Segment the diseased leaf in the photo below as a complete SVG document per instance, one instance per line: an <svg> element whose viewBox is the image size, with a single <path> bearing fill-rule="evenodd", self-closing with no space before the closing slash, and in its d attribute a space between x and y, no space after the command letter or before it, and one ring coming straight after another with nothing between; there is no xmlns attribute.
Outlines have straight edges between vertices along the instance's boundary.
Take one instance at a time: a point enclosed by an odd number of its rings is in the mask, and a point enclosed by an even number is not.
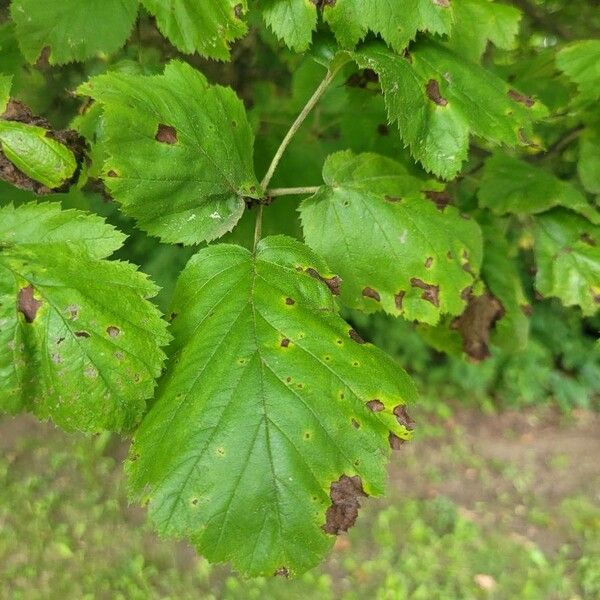
<svg viewBox="0 0 600 600"><path fill-rule="evenodd" d="M49 136L49 131L43 128L14 121L0 120L0 148L7 159L28 177L50 188L59 188L72 178L77 167L77 162L72 151L63 144Z"/></svg>
<svg viewBox="0 0 600 600"><path fill-rule="evenodd" d="M565 306L579 305L584 315L594 314L600 307L600 227L593 225L575 213L562 209L555 209L536 218L535 225L535 257L537 269L535 284L537 289L543 296L557 296Z"/></svg>
<svg viewBox="0 0 600 600"><path fill-rule="evenodd" d="M558 67L573 81L577 84L580 92L586 99L600 98L600 40L584 40L571 43L559 52L556 59Z"/></svg>
<svg viewBox="0 0 600 600"><path fill-rule="evenodd" d="M513 6L489 0L453 0L454 22L448 43L457 53L477 63L483 54L489 42L502 49L512 49L515 45L521 17L520 11Z"/></svg>
<svg viewBox="0 0 600 600"><path fill-rule="evenodd" d="M156 19L157 27L180 51L190 54L197 52L206 57L224 60L229 58L229 43L242 37L248 30L243 18L247 10L247 0L141 0L143 5Z"/></svg>
<svg viewBox="0 0 600 600"><path fill-rule="evenodd" d="M519 215L534 214L546 211L556 206L563 206L581 214L596 224L600 224L600 212L588 202L583 194L570 182L561 180L548 171L519 159L502 154L496 154L486 160L483 176L478 194L480 205L487 208L500 215L510 213Z"/></svg>
<svg viewBox="0 0 600 600"><path fill-rule="evenodd" d="M165 323L156 309L146 298L156 295L157 288L131 265L103 259L121 245L124 236L100 219L75 210L61 211L58 204L30 204L15 208L11 205L0 208L0 410L4 412L30 411L43 419L51 418L65 429L128 431L139 421L145 409L145 400L152 395L155 378L159 375L164 356L160 349L168 340Z"/></svg>
<svg viewBox="0 0 600 600"><path fill-rule="evenodd" d="M517 265L511 251L511 247L503 231L503 227L496 220L484 225L483 229L485 242L482 269L482 277L490 291L500 304L502 311L495 323L491 338L492 343L509 352L516 352L526 347L529 335L529 317L531 306L523 288Z"/></svg>
<svg viewBox="0 0 600 600"><path fill-rule="evenodd" d="M355 520L360 496L382 494L386 478L385 464L391 448L407 438L412 425L403 405L415 399L414 385L401 368L383 352L364 342L337 314L335 299L325 281L332 279L324 263L297 241L282 236L263 239L254 254L236 245L211 245L194 256L180 277L173 302L173 341L170 366L154 404L137 431L128 466L132 494L148 503L151 518L161 534L188 537L210 561L231 560L235 568L250 575L303 572L317 563L333 545L333 533L347 529Z"/></svg>
<svg viewBox="0 0 600 600"><path fill-rule="evenodd" d="M420 31L428 31L432 33L445 34L450 32L452 21L452 9L450 0L371 0L367 2L363 0L337 0L333 2L325 2L323 10L324 19L331 26L339 43L344 47L352 48L371 31L380 35L396 52L401 52L416 35Z"/></svg>
<svg viewBox="0 0 600 600"><path fill-rule="evenodd" d="M545 114L545 108L533 99L519 93L495 75L476 64L467 61L449 49L436 42L431 41L418 44L404 57L393 53L380 43L371 43L354 52L354 56L360 67L371 69L378 73L385 98L390 121L398 123L402 138L409 147L413 156L428 170L445 178L450 178L457 174L467 156L470 134L476 135L494 144L512 146L526 144L531 132L531 122Z"/></svg>
<svg viewBox="0 0 600 600"><path fill-rule="evenodd" d="M35 63L45 49L49 49L48 60L53 65L85 60L101 53L111 53L123 46L131 31L138 11L138 0L11 0L11 15L16 27L16 32L20 47L26 59L31 63Z"/></svg>
<svg viewBox="0 0 600 600"><path fill-rule="evenodd" d="M444 205L447 199L436 192L440 185L410 176L404 167L395 161L373 154L354 155L350 152L342 152L329 156L322 172L325 184L314 196L302 202L300 209L305 238L310 247L322 255L341 278L341 298L348 306L371 312L382 309L391 314L432 324L437 323L442 313L460 314L465 306L464 292L473 284L481 263L482 253L481 233L475 221L464 219L454 207ZM427 190L431 199L424 197Z"/></svg>
<svg viewBox="0 0 600 600"><path fill-rule="evenodd" d="M187 64L175 61L167 66L163 75L144 76L113 73L96 77L79 88L79 93L91 96L104 105L105 147L109 155L104 171L106 184L111 193L121 203L125 213L135 218L141 228L165 241L192 244L216 239L232 229L241 217L245 207L244 197L260 197L260 192L253 168L253 135L242 103L230 88L209 85L205 77Z"/></svg>
<svg viewBox="0 0 600 600"><path fill-rule="evenodd" d="M311 0L262 0L261 7L264 19L275 35L289 47L298 52L305 51L311 44L313 32L317 25L317 14L316 3Z"/></svg>

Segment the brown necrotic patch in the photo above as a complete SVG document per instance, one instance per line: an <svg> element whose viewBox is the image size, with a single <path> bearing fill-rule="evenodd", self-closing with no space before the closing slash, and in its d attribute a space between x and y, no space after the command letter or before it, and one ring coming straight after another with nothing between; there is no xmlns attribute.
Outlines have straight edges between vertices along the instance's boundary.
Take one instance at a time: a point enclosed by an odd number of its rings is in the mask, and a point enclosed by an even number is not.
<svg viewBox="0 0 600 600"><path fill-rule="evenodd" d="M115 338L119 336L121 332L119 328L115 326L108 326L106 330L107 334L112 338Z"/></svg>
<svg viewBox="0 0 600 600"><path fill-rule="evenodd" d="M290 306L295 304L295 302L292 298L288 297L285 300L286 305Z"/></svg>
<svg viewBox="0 0 600 600"><path fill-rule="evenodd" d="M176 129L171 126L163 124L159 124L157 132L155 136L156 141L167 144L172 145L176 144L178 140L177 133Z"/></svg>
<svg viewBox="0 0 600 600"><path fill-rule="evenodd" d="M528 107L532 107L535 103L534 99L526 95L522 94L516 90L512 89L507 91L507 96L511 99Z"/></svg>
<svg viewBox="0 0 600 600"><path fill-rule="evenodd" d="M365 341L356 330L352 329L350 329L348 333L349 337L354 341L360 344L365 344L366 342Z"/></svg>
<svg viewBox="0 0 600 600"><path fill-rule="evenodd" d="M340 288L342 281L338 276L329 277L329 278L324 277L317 272L314 268L310 267L306 269L306 273L312 277L320 281L326 285L329 289L333 295L340 295Z"/></svg>
<svg viewBox="0 0 600 600"><path fill-rule="evenodd" d="M283 338L285 339L282 339L280 345L282 346L280 347L286 348L289 346L290 342L291 341L287 338Z"/></svg>
<svg viewBox="0 0 600 600"><path fill-rule="evenodd" d="M389 433L388 439L390 447L394 450L399 450L406 442L407 441L403 439L393 433Z"/></svg>
<svg viewBox="0 0 600 600"><path fill-rule="evenodd" d="M427 301L434 305L435 307L439 308L439 285L428 284L420 279L412 277L410 282L413 287L418 288L423 290L422 299Z"/></svg>
<svg viewBox="0 0 600 600"><path fill-rule="evenodd" d="M88 338L90 337L90 333L82 330L83 331L77 331L75 332L75 336L81 338Z"/></svg>
<svg viewBox="0 0 600 600"><path fill-rule="evenodd" d="M380 295L378 291L370 287L365 287L362 291L362 296L367 297L379 302L381 299Z"/></svg>
<svg viewBox="0 0 600 600"><path fill-rule="evenodd" d="M322 529L329 534L336 535L347 530L354 525L358 515L358 511L360 507L360 498L368 496L363 490L361 478L357 476L350 477L346 475L342 475L339 479L331 484L330 489L330 498L332 502L326 513L326 521Z"/></svg>
<svg viewBox="0 0 600 600"><path fill-rule="evenodd" d="M447 106L448 102L441 94L438 81L434 79L430 79L426 86L426 93L429 99L437 105L440 106Z"/></svg>
<svg viewBox="0 0 600 600"><path fill-rule="evenodd" d="M425 261L424 265L426 268L430 268L432 266L433 262L433 257L428 257Z"/></svg>
<svg viewBox="0 0 600 600"><path fill-rule="evenodd" d="M408 413L404 405L399 405L394 408L393 413L396 417L397 420L400 425L404 426L407 430L411 431L414 429L415 423Z"/></svg>
<svg viewBox="0 0 600 600"><path fill-rule="evenodd" d="M19 290L17 301L18 309L24 316L27 323L33 323L36 317L38 311L42 304L42 302L34 298L34 289L31 284Z"/></svg>
<svg viewBox="0 0 600 600"><path fill-rule="evenodd" d="M434 191L430 190L424 192L426 198L433 202L440 211L444 211L445 207L452 203L452 198L447 191Z"/></svg>
<svg viewBox="0 0 600 600"><path fill-rule="evenodd" d="M235 5L234 10L234 14L236 18L241 19L243 15L243 6L240 2L239 4Z"/></svg>
<svg viewBox="0 0 600 600"><path fill-rule="evenodd" d="M394 297L395 305L397 310L402 311L403 307L403 300L405 295L405 291L401 291L394 295Z"/></svg>
<svg viewBox="0 0 600 600"><path fill-rule="evenodd" d="M374 399L367 402L366 405L372 412L379 412L383 411L385 407L383 403L378 399Z"/></svg>
<svg viewBox="0 0 600 600"><path fill-rule="evenodd" d="M450 7L450 0L432 0L434 4L441 7L446 8Z"/></svg>

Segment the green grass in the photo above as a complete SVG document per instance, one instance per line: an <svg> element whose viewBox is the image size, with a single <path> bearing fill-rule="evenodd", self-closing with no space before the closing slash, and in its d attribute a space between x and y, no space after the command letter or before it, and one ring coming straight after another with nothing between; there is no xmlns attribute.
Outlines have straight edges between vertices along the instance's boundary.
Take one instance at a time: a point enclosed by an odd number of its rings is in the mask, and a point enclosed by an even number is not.
<svg viewBox="0 0 600 600"><path fill-rule="evenodd" d="M210 566L185 544L157 538L144 521L143 511L128 506L117 455L123 450L113 438L69 435L24 419L0 423L0 434L13 433L0 442L0 598L13 600L82 599L279 599L308 598L450 600L475 598L564 599L600 598L600 509L591 496L576 489L559 502L549 503L535 492L540 480L535 470L520 472L516 465L479 456L464 439L463 426L454 418L416 440L411 450L396 456L388 499L366 501L358 523L348 536L340 538L327 564L295 580L273 579L244 580L233 574L226 565ZM559 477L573 458L559 448L556 455L548 459L546 468ZM529 531L554 533L554 550L543 551ZM473 491L464 496L466 483ZM18 436L12 425L19 424Z"/></svg>

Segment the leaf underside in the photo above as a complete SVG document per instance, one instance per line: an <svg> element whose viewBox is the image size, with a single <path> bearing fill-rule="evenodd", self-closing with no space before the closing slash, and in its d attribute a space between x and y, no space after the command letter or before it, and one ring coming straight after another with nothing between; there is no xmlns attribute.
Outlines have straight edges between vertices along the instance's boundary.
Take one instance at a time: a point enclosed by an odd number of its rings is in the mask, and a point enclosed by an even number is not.
<svg viewBox="0 0 600 600"><path fill-rule="evenodd" d="M282 236L262 239L254 255L239 246L212 245L194 256L180 277L173 303L173 341L169 371L159 387L157 400L137 430L128 467L132 495L148 503L151 518L161 534L189 537L201 553L213 562L231 560L236 568L251 575L302 572L318 563L332 546L334 533L350 526L356 515L340 506L327 510L342 487L356 495L380 495L384 490L389 446L409 437L408 422L402 405L413 400L416 393L408 376L389 357L361 339L337 314L335 301L326 282L328 275L325 265L299 242Z"/></svg>

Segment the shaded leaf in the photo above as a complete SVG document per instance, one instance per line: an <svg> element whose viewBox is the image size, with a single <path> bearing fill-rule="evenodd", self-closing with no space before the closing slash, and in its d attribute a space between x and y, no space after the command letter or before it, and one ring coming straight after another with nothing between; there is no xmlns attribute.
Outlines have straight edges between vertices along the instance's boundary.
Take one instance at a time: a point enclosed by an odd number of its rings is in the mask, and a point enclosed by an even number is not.
<svg viewBox="0 0 600 600"><path fill-rule="evenodd" d="M463 218L453 206L437 206L435 192L426 199L424 191L439 190L439 184L418 179L397 162L374 154L355 155L350 152L341 152L328 157L322 174L325 182L316 195L303 201L300 209L305 238L308 244L325 258L342 280L341 299L350 307L371 311L382 309L391 314L435 324L443 313L460 314L465 306L464 291L473 284L481 262L482 248L481 233L475 221Z"/></svg>
<svg viewBox="0 0 600 600"><path fill-rule="evenodd" d="M156 308L145 299L156 294L157 288L130 264L104 260L106 256L119 247L124 237L101 219L73 210L61 211L58 204L27 204L17 208L9 205L0 209L0 410L10 412L29 410L42 419L51 418L65 429L126 431L135 425L145 411L145 402L153 393L155 378L159 375L163 359L161 348L168 340L165 324Z"/></svg>
<svg viewBox="0 0 600 600"><path fill-rule="evenodd" d="M231 560L237 569L249 575L303 572L321 560L335 539L323 529L341 531L352 523L360 490L369 495L382 494L386 478L385 464L390 451L390 433L399 440L408 438L411 425L403 406L416 396L411 380L393 360L372 345L359 343L350 336L350 327L338 316L334 298L322 279L330 276L321 260L297 241L282 236L263 239L254 254L236 245L211 245L194 256L180 277L173 302L173 341L170 366L155 403L137 431L128 466L132 494L149 503L150 516L161 534L188 537L210 561ZM384 406L376 412L366 404L376 398ZM342 496L348 498L347 510L338 509ZM310 276L309 269L322 277Z"/></svg>
<svg viewBox="0 0 600 600"><path fill-rule="evenodd" d="M586 99L592 99L600 97L600 40L584 40L571 43L558 53L556 59L558 67L573 81L577 84L580 92Z"/></svg>
<svg viewBox="0 0 600 600"><path fill-rule="evenodd" d="M147 76L113 73L96 77L79 88L79 93L91 96L103 104L106 139L103 145L109 155L104 169L105 183L112 194L122 205L125 213L135 218L141 228L165 241L192 244L215 239L232 229L241 217L245 207L244 197L260 197L259 186L253 171L253 137L242 103L230 88L209 85L205 77L187 64L175 61L167 66L163 75Z"/></svg>

